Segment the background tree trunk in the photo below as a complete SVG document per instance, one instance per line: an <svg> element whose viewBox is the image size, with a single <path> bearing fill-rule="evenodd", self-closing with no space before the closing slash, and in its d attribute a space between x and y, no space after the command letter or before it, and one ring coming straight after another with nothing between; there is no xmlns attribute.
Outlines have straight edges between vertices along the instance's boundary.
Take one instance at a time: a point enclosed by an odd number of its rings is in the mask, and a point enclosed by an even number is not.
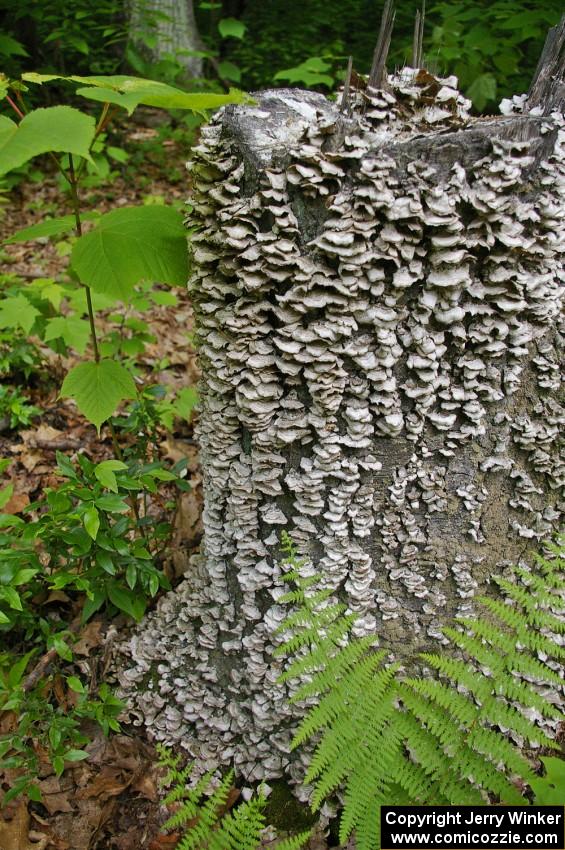
<svg viewBox="0 0 565 850"><path fill-rule="evenodd" d="M147 55L155 63L167 58L174 58L184 70L186 80L201 77L203 60L198 56L187 55L187 52L204 50L197 28L192 0L132 0L130 19L130 41L143 55ZM150 40L148 45L146 38Z"/></svg>
<svg viewBox="0 0 565 850"><path fill-rule="evenodd" d="M486 591L489 577L528 556L557 527L562 513L563 461L559 453L565 413L560 403L560 314L564 209L563 118L550 108L562 95L563 65L556 50L548 73L540 73L522 112L492 119L471 119L452 79L438 80L426 72L407 69L383 90L353 91L350 118L322 96L297 90L263 92L254 106L229 107L204 129L193 167L194 293L203 374L200 437L205 492L204 553L179 589L166 597L127 648L135 663L122 676L137 713L159 737L180 740L207 764L233 760L250 777L273 776L287 767L290 713L271 658L273 631L287 613L276 603L280 595L279 532L286 528L324 580L358 613L357 632L376 631L394 655L408 660L435 642L453 615L471 610L475 594ZM536 85L547 86L541 109Z"/></svg>

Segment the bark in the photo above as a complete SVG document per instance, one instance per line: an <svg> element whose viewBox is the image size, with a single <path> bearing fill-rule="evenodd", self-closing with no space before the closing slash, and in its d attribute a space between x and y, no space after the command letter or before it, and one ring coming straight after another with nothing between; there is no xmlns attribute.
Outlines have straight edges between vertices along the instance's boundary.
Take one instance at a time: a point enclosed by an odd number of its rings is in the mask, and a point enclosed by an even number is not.
<svg viewBox="0 0 565 850"><path fill-rule="evenodd" d="M287 612L280 605L279 531L286 528L323 579L358 615L357 632L376 631L393 655L407 662L442 639L441 628L456 614L473 612L473 597L488 590L488 578L540 548L562 518L564 469L559 436L565 421L560 384L564 164L562 115L544 107L560 101L561 71L557 65L539 103L536 83L521 112L496 119L472 119L453 81L406 69L382 90L354 91L352 118L322 96L297 90L263 92L254 106L229 107L205 129L193 163L193 282L203 372L200 437L205 493L203 554L180 589L168 596L127 648L135 663L122 676L137 714L158 737L180 740L208 765L232 760L250 777L274 776L287 768L290 713L271 655L275 629Z"/></svg>
<svg viewBox="0 0 565 850"><path fill-rule="evenodd" d="M132 0L130 19L130 39L140 52L155 63L172 57L184 70L185 80L201 77L203 61L201 57L186 54L195 51L202 51L204 48L197 29L192 0ZM149 48L143 40L143 36L151 36L156 42Z"/></svg>

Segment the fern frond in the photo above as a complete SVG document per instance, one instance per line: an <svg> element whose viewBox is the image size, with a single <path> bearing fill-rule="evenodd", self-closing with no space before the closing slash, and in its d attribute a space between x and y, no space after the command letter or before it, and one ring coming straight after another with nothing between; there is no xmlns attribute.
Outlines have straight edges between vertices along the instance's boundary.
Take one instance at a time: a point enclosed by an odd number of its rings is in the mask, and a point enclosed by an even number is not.
<svg viewBox="0 0 565 850"><path fill-rule="evenodd" d="M513 741L517 739L553 747L551 739L523 711L534 708L542 716L559 719L562 715L528 680L563 686L563 677L553 669L551 659L565 658L565 649L552 641L552 635L565 633L565 625L555 614L563 609L563 551L562 544L539 562L539 568L515 570L516 581L497 579L504 600L485 597L475 618L459 618L445 630L453 649L420 656L429 669L425 678L402 678L396 665L385 667L385 652L374 649L375 637L350 638L354 617L338 610L329 623L326 616L328 597L310 593L311 605L293 600L299 607L283 625L292 635L284 647L297 647L300 654L283 675L282 680L305 677L293 700L318 699L299 725L292 746L297 746L314 737L319 737L305 780L314 783L313 806L318 808L326 797L341 787L345 796L340 827L340 839L344 843L354 830L358 850L378 850L380 803L404 801L422 804L482 804L494 798L508 804L523 802L521 788L534 777L530 765ZM301 615L307 609L308 624L299 635Z"/></svg>
<svg viewBox="0 0 565 850"><path fill-rule="evenodd" d="M495 581L509 598L519 605L523 612L523 616L529 625L538 628L545 628L560 634L565 633L565 622L548 611L543 610L540 606L555 601L547 594L535 595L528 589L511 582L506 579L499 578Z"/></svg>
<svg viewBox="0 0 565 850"><path fill-rule="evenodd" d="M308 841L312 834L311 830L306 830L292 837L288 838L277 844L275 850L301 850Z"/></svg>
<svg viewBox="0 0 565 850"><path fill-rule="evenodd" d="M328 657L325 669L319 670L310 682L305 683L293 696L293 701L300 701L312 696L322 694L334 686L335 682L343 676L346 671L354 666L379 639L372 635L363 637L349 643L333 657Z"/></svg>

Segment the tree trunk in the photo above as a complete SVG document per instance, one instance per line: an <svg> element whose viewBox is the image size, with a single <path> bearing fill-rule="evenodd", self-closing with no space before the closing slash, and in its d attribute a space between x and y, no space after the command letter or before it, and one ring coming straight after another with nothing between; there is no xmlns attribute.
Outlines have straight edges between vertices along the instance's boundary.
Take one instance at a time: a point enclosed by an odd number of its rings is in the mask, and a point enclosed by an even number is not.
<svg viewBox="0 0 565 850"><path fill-rule="evenodd" d="M185 80L201 77L203 60L200 56L189 55L195 51L204 50L197 28L192 0L132 0L130 19L130 41L142 54L148 56L151 61L156 63L164 59L174 59L184 70Z"/></svg>
<svg viewBox="0 0 565 850"><path fill-rule="evenodd" d="M280 595L279 532L285 528L324 579L358 615L357 632L377 632L392 654L407 661L442 638L441 630L455 614L471 611L474 596L487 590L489 577L528 557L560 524L564 465L559 453L565 411L560 403L560 316L564 204L563 117L551 109L562 97L563 66L555 49L542 72L520 112L498 118L472 119L453 78L438 80L426 72L406 69L380 90L353 91L343 111L320 95L292 89L258 94L256 106L229 106L205 129L193 163L193 282L203 378L199 433L205 492L205 548L193 571L144 623L127 650L135 662L122 677L138 716L159 737L179 740L207 764L233 761L251 778L272 777L287 767L290 713L272 658L273 632L287 612L276 603ZM563 41L564 24L554 36Z"/></svg>

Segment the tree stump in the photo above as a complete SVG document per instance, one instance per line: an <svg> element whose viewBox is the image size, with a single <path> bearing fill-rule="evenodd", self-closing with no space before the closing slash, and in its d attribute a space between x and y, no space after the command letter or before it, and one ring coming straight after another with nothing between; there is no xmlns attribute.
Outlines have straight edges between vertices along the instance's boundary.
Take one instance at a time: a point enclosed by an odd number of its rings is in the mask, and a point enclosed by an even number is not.
<svg viewBox="0 0 565 850"><path fill-rule="evenodd" d="M357 633L376 632L394 657L406 660L442 640L441 628L456 614L472 612L474 595L487 591L489 577L524 559L557 529L563 510L564 467L560 437L565 419L560 392L562 265L564 231L563 23L550 34L530 95L506 103L503 117L471 118L454 78L438 79L425 70L406 68L379 89L352 87L342 108L321 95L298 90L277 90L256 94L256 105L227 107L204 129L192 163L193 295L197 318L202 378L199 432L205 496L203 553L192 574L145 621L128 648L134 663L122 676L136 713L159 738L182 741L206 766L231 761L251 778L273 777L288 767L291 714L271 656L273 632L287 613L281 605L279 532L286 529L313 567L358 616Z"/></svg>

